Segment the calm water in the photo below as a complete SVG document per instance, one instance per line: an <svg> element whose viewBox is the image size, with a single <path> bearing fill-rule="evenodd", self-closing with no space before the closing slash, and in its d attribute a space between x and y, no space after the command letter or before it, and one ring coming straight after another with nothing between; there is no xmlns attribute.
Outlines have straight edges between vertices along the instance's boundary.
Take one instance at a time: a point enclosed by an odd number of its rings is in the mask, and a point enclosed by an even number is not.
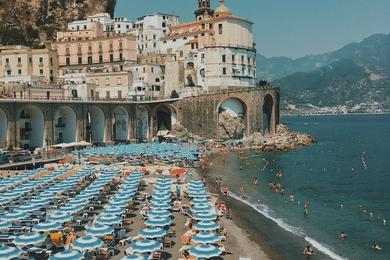
<svg viewBox="0 0 390 260"><path fill-rule="evenodd" d="M318 140L317 144L291 152L258 154L252 153L239 155L236 153L225 155L225 160L215 160L210 171L217 172L230 187L233 193L238 194L240 185L244 183L248 197L245 202L267 217L272 219L284 230L294 233L298 239L305 240L332 258L337 259L390 259L390 119L390 115L357 115L353 116L284 117L283 121L287 123L290 129L310 133ZM284 195L274 193L268 187L269 180L278 180L286 190ZM302 202L309 202L309 215L304 218ZM384 250L375 253L371 248L372 243L378 243ZM288 195L293 191L297 204L291 205L288 200ZM338 236L342 230L348 235L346 241L339 241ZM251 185L252 180L256 175L260 181L260 186ZM284 171L284 177L280 179L274 176L277 170ZM362 156L364 151L367 156ZM366 164L365 168L362 157Z"/></svg>

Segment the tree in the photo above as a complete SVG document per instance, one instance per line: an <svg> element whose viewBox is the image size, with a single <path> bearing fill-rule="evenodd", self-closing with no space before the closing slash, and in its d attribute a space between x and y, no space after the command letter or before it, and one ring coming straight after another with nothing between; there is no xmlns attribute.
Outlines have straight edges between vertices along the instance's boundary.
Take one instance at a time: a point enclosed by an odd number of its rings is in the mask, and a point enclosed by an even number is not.
<svg viewBox="0 0 390 260"><path fill-rule="evenodd" d="M171 98L174 99L179 98L179 94L175 91L177 90L173 90L171 94Z"/></svg>

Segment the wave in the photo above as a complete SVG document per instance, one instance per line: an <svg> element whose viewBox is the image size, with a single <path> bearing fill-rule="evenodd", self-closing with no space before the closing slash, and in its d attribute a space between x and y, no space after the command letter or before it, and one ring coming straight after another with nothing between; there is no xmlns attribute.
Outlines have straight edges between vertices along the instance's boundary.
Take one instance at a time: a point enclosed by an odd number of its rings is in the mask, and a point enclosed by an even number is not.
<svg viewBox="0 0 390 260"><path fill-rule="evenodd" d="M258 203L253 203L248 200L241 197L233 192L229 192L229 196L245 204L253 209L257 212L276 223L279 226L285 230L295 235L303 238L315 248L333 259L338 260L346 260L347 258L342 257L336 254L330 247L325 244L321 243L310 237L306 236L303 230L297 227L292 226L285 222L282 218L278 218L272 215L272 211L267 205Z"/></svg>

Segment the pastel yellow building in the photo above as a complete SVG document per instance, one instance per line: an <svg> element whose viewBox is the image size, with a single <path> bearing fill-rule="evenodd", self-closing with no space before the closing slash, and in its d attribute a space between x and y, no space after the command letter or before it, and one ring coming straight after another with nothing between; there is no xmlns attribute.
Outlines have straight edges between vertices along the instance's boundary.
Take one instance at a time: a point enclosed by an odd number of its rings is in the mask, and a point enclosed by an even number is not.
<svg viewBox="0 0 390 260"><path fill-rule="evenodd" d="M0 49L0 81L6 83L27 83L31 84L32 80L39 78L41 82L52 83L56 81L58 74L58 65L57 54L55 50L46 48L47 49L33 49L23 46L5 46Z"/></svg>

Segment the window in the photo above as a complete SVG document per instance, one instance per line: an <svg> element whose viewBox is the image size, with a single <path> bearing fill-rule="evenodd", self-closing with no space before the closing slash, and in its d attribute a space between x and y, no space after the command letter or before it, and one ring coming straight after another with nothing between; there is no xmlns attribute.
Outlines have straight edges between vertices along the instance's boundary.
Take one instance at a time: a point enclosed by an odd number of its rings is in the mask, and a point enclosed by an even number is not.
<svg viewBox="0 0 390 260"><path fill-rule="evenodd" d="M218 30L219 34L222 34L223 32L223 25L222 24L218 24Z"/></svg>
<svg viewBox="0 0 390 260"><path fill-rule="evenodd" d="M244 61L244 55L241 55L241 62L243 65Z"/></svg>
<svg viewBox="0 0 390 260"><path fill-rule="evenodd" d="M82 58L80 55L78 58L78 65L82 65Z"/></svg>
<svg viewBox="0 0 390 260"><path fill-rule="evenodd" d="M155 43L153 43L153 47L156 48L157 46L157 44Z"/></svg>
<svg viewBox="0 0 390 260"><path fill-rule="evenodd" d="M84 30L87 30L87 25L84 25Z"/></svg>
<svg viewBox="0 0 390 260"><path fill-rule="evenodd" d="M99 63L103 63L103 55L99 55Z"/></svg>
<svg viewBox="0 0 390 260"><path fill-rule="evenodd" d="M10 61L9 58L6 58L5 60L6 64L9 64Z"/></svg>
<svg viewBox="0 0 390 260"><path fill-rule="evenodd" d="M92 56L88 56L88 64L92 64L93 62Z"/></svg>
<svg viewBox="0 0 390 260"><path fill-rule="evenodd" d="M42 69L39 70L40 75L43 75L44 74L44 70Z"/></svg>
<svg viewBox="0 0 390 260"><path fill-rule="evenodd" d="M32 58L30 56L29 60L29 63L32 63Z"/></svg>
<svg viewBox="0 0 390 260"><path fill-rule="evenodd" d="M205 69L202 68L200 71L201 78L205 78Z"/></svg>
<svg viewBox="0 0 390 260"><path fill-rule="evenodd" d="M155 68L151 67L151 72L154 73L154 69Z"/></svg>
<svg viewBox="0 0 390 260"><path fill-rule="evenodd" d="M22 70L20 69L18 69L18 75L21 75L22 74Z"/></svg>
<svg viewBox="0 0 390 260"><path fill-rule="evenodd" d="M53 59L54 58L50 57L50 64L52 67L53 63Z"/></svg>
<svg viewBox="0 0 390 260"><path fill-rule="evenodd" d="M101 44L99 44L99 52L103 52L103 48Z"/></svg>
<svg viewBox="0 0 390 260"><path fill-rule="evenodd" d="M157 77L155 80L156 83L159 83L160 81L159 77L158 79Z"/></svg>
<svg viewBox="0 0 390 260"><path fill-rule="evenodd" d="M21 57L18 57L17 60L18 63L21 63L22 61Z"/></svg>
<svg viewBox="0 0 390 260"><path fill-rule="evenodd" d="M6 73L7 76L11 76L12 75L12 71L11 70L7 70Z"/></svg>
<svg viewBox="0 0 390 260"><path fill-rule="evenodd" d="M166 22L162 22L162 28L165 28L166 26Z"/></svg>
<svg viewBox="0 0 390 260"><path fill-rule="evenodd" d="M156 40L157 37L155 33L153 36L154 41L155 40Z"/></svg>
<svg viewBox="0 0 390 260"><path fill-rule="evenodd" d="M95 81L95 85L98 86L99 86L99 80L97 78Z"/></svg>
<svg viewBox="0 0 390 260"><path fill-rule="evenodd" d="M144 66L143 68L143 73L147 72L146 71L146 68Z"/></svg>
<svg viewBox="0 0 390 260"><path fill-rule="evenodd" d="M108 78L105 79L105 84L106 86L110 85L110 79Z"/></svg>
<svg viewBox="0 0 390 260"><path fill-rule="evenodd" d="M119 77L117 79L117 85L122 85L122 79L123 78Z"/></svg>
<svg viewBox="0 0 390 260"><path fill-rule="evenodd" d="M223 75L226 75L227 74L227 70L224 66L223 71Z"/></svg>
<svg viewBox="0 0 390 260"><path fill-rule="evenodd" d="M118 98L122 98L122 91L118 91Z"/></svg>
<svg viewBox="0 0 390 260"><path fill-rule="evenodd" d="M106 91L106 98L109 99L110 97L110 91Z"/></svg>
<svg viewBox="0 0 390 260"><path fill-rule="evenodd" d="M43 63L43 57L39 57L39 63Z"/></svg>
<svg viewBox="0 0 390 260"><path fill-rule="evenodd" d="M226 63L226 55L222 55L222 62L225 63Z"/></svg>
<svg viewBox="0 0 390 260"><path fill-rule="evenodd" d="M205 54L201 54L201 62L203 63L204 62Z"/></svg>
<svg viewBox="0 0 390 260"><path fill-rule="evenodd" d="M155 86L155 91L160 91L160 86Z"/></svg>
<svg viewBox="0 0 390 260"><path fill-rule="evenodd" d="M114 61L114 57L113 54L110 54L110 62L113 62Z"/></svg>
<svg viewBox="0 0 390 260"><path fill-rule="evenodd" d="M123 53L119 53L119 60L122 61L123 59Z"/></svg>
<svg viewBox="0 0 390 260"><path fill-rule="evenodd" d="M235 63L235 55L232 55L232 63Z"/></svg>

